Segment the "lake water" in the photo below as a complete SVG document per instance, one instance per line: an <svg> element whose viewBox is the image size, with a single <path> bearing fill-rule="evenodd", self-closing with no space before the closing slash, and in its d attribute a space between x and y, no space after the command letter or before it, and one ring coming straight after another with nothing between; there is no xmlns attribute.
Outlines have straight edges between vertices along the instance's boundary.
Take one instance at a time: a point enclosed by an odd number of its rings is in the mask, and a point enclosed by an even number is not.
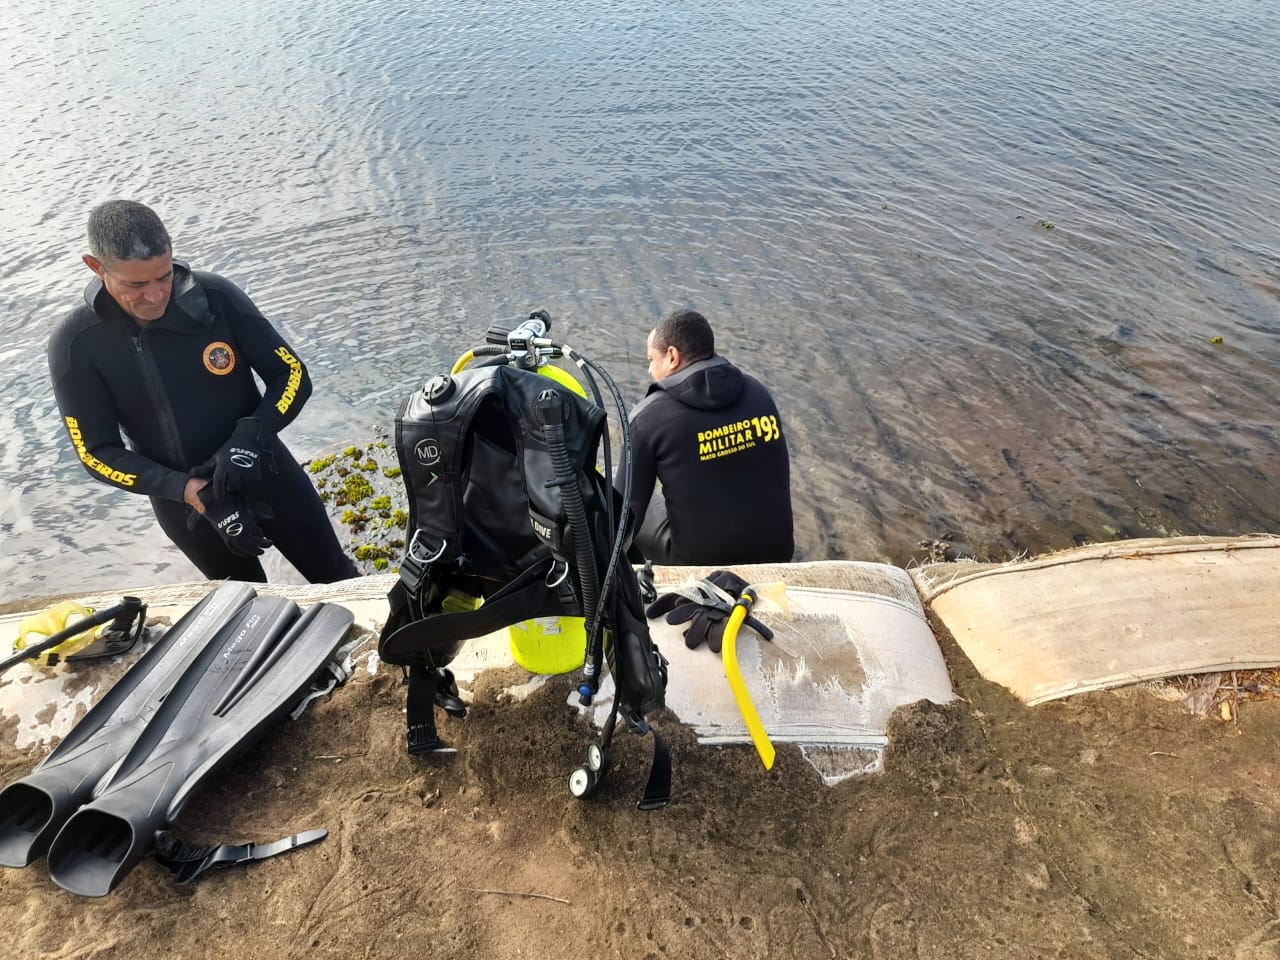
<svg viewBox="0 0 1280 960"><path fill-rule="evenodd" d="M633 403L645 387L644 335L663 312L692 305L712 319L722 352L775 390L790 442L800 557L912 561L921 542L950 532L963 552L997 558L1122 536L1280 532L1280 185L1280 15L1273 0L975 3L964 0L751 2L336 2L8 0L0 14L0 253L0 598L194 578L194 569L160 536L144 501L89 480L64 438L46 373L46 333L91 276L79 261L88 208L113 196L146 201L167 220L178 256L238 281L300 349L318 390L285 438L300 457L389 428L402 397L476 341L493 318L546 307L564 339L607 366Z"/></svg>

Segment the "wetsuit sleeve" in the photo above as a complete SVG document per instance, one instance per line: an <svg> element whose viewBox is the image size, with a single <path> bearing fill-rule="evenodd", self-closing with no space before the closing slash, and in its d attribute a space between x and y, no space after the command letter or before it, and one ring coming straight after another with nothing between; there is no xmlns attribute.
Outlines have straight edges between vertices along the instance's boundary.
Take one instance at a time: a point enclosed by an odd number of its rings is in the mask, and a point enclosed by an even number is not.
<svg viewBox="0 0 1280 960"><path fill-rule="evenodd" d="M219 278L215 290L229 308L224 312L234 332L236 343L264 384L264 397L252 415L260 419L270 432L278 432L294 420L312 392L312 384L305 366L294 351L244 292L224 278Z"/></svg>
<svg viewBox="0 0 1280 960"><path fill-rule="evenodd" d="M129 492L182 502L187 476L127 448L124 444L113 398L96 369L82 358L77 362L76 344L64 349L56 337L50 344L50 368L54 391L62 422L80 462L93 478Z"/></svg>
<svg viewBox="0 0 1280 960"><path fill-rule="evenodd" d="M635 528L638 530L643 521L656 484L656 455L653 444L653 437L646 428L646 421L652 418L645 416L643 410L637 409L630 420L630 427L632 434L632 482L630 504L634 518Z"/></svg>

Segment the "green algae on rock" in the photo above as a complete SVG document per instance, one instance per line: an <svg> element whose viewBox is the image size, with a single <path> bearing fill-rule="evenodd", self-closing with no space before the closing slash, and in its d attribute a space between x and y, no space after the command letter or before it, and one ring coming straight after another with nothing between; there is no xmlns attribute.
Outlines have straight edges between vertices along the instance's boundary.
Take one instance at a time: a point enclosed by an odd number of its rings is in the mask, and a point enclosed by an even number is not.
<svg viewBox="0 0 1280 960"><path fill-rule="evenodd" d="M394 572L405 547L405 532L408 521L407 501L394 448L384 439L376 438L371 441L330 451L303 462L339 531L340 539L362 573Z"/></svg>

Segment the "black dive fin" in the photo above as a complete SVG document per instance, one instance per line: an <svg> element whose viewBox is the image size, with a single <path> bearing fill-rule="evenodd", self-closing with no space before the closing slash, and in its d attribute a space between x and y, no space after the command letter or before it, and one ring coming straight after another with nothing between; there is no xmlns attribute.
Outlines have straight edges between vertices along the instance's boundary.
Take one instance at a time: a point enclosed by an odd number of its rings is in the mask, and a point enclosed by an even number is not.
<svg viewBox="0 0 1280 960"><path fill-rule="evenodd" d="M254 589L244 584L228 583L211 592L173 625L121 678L72 729L59 745L27 776L0 790L0 866L23 867L45 853L59 829L79 806L88 801L96 785L127 752L177 681L229 622L236 621L255 595Z"/></svg>
<svg viewBox="0 0 1280 960"><path fill-rule="evenodd" d="M353 621L351 611L334 604L316 603L299 616L296 604L284 598L257 597L240 623L228 628L183 675L120 764L61 829L48 851L49 874L60 887L84 896L103 896L110 892L134 865L154 850L157 832L169 826L204 779L244 752L306 695L313 679L325 671Z"/></svg>

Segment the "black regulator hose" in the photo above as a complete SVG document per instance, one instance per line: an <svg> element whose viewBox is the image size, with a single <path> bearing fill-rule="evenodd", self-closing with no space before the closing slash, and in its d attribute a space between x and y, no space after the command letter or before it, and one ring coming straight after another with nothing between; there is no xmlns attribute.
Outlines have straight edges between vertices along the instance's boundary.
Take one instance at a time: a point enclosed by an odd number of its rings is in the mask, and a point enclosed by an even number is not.
<svg viewBox="0 0 1280 960"><path fill-rule="evenodd" d="M605 407L600 392L591 371L595 370L604 379L612 394L618 414L623 443L623 485L622 490L623 518L619 521L614 518L612 494L608 492L614 487L614 478L609 465L610 457L610 445L607 431L604 436L605 478L605 498L613 544L607 564L605 580L601 591L604 598L608 598L621 556L629 522L629 505L631 496L633 464L633 446L625 403L615 381L605 370L567 345L559 344L563 354L579 366L592 389L597 407Z"/></svg>
<svg viewBox="0 0 1280 960"><path fill-rule="evenodd" d="M588 674L591 681L599 682L598 621L599 577L586 510L578 480L565 445L563 418L563 400L557 392L549 389L542 392L534 402L534 411L542 423L555 475L553 483L559 486L573 540L588 643L586 664L589 672L594 665L594 676Z"/></svg>

